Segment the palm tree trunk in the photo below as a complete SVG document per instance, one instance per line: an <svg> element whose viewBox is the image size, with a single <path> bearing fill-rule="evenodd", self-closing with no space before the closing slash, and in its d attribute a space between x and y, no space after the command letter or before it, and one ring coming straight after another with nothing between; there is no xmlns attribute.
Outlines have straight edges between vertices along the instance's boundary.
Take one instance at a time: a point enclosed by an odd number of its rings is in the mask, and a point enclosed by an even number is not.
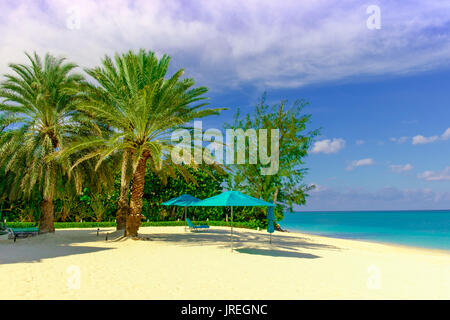
<svg viewBox="0 0 450 320"><path fill-rule="evenodd" d="M139 161L133 176L132 190L131 194L130 207L129 214L127 215L125 236L137 237L140 224L143 216L141 215L142 209L142 200L144 191L145 179L146 164L149 157L149 153L144 153Z"/></svg>
<svg viewBox="0 0 450 320"><path fill-rule="evenodd" d="M54 222L54 198L56 178L56 172L55 163L49 162L46 166L47 174L50 176L44 188L43 199L41 203L41 214L39 224L39 234L50 233L55 233ZM51 140L54 151L58 148L59 142L53 130L47 132Z"/></svg>
<svg viewBox="0 0 450 320"><path fill-rule="evenodd" d="M54 223L54 206L53 199L51 198L44 198L42 202L41 203L41 214L39 224L39 234L50 233L51 233L55 232Z"/></svg>
<svg viewBox="0 0 450 320"><path fill-rule="evenodd" d="M129 165L129 160L131 155L131 151L127 148L124 152L123 156L121 172L121 180L120 195L118 203L118 209L116 213L117 230L126 230L126 223L127 217L129 210L129 200L128 198L130 182Z"/></svg>
<svg viewBox="0 0 450 320"><path fill-rule="evenodd" d="M55 169L52 163L47 164L47 169L49 176L48 185L44 189L43 200L41 203L41 214L39 224L39 234L50 233L55 233L54 222L54 202L53 202L55 187Z"/></svg>

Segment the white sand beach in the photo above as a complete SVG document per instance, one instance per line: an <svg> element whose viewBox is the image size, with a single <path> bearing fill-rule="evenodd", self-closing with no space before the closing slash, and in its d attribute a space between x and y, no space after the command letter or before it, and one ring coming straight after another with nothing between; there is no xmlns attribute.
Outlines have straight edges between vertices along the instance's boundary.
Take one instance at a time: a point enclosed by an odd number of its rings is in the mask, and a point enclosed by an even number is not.
<svg viewBox="0 0 450 320"><path fill-rule="evenodd" d="M112 240L114 233L105 242L105 232L114 232L113 228L103 228L98 238L96 229L59 229L53 234L18 240L0 240L0 299L450 299L450 252L430 250L315 236L296 233L274 233L272 246L267 232L235 228L235 251L231 252L229 242L229 228L213 227L209 231L198 233L184 232L184 227L145 227L140 229L140 235L148 236L151 240Z"/></svg>

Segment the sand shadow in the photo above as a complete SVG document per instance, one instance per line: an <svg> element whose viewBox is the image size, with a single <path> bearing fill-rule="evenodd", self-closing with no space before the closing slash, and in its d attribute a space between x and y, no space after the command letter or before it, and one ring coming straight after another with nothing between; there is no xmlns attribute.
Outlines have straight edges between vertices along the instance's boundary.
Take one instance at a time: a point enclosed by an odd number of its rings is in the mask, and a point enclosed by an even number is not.
<svg viewBox="0 0 450 320"><path fill-rule="evenodd" d="M55 232L59 235L51 234L39 235L22 239L17 239L16 243L12 240L4 240L0 241L0 265L4 264L23 263L34 263L39 262L43 259L53 258L65 256L77 255L90 253L113 249L112 248L85 246L79 244L84 242L105 241L105 235L100 233L97 237L97 230L68 230L60 229ZM71 245L75 243L77 245Z"/></svg>
<svg viewBox="0 0 450 320"><path fill-rule="evenodd" d="M234 229L233 236L233 245L237 252L253 254L302 258L319 258L319 256L300 252L300 250L309 249L324 250L342 250L338 247L315 242L309 238L284 234L278 236L276 232L272 237L272 244L269 244L269 234L251 232L244 229ZM228 249L230 248L230 231L225 229L212 228L206 231L198 232L162 233L145 233L145 229L143 230L144 234L151 237L153 241L159 241L171 243L181 246L197 246L212 245Z"/></svg>
<svg viewBox="0 0 450 320"><path fill-rule="evenodd" d="M235 249L235 251L240 253L247 254L259 255L277 257L301 258L312 259L320 258L321 257L313 254L311 254L293 251L277 250L264 249L248 248L238 248L240 249Z"/></svg>
<svg viewBox="0 0 450 320"><path fill-rule="evenodd" d="M106 247L82 246L83 242L105 242L106 234L110 234L107 242L111 243L125 241L120 232L115 232L110 229L102 229L97 237L97 230L90 229L82 230L68 230L60 229L56 231L58 235L41 235L24 239L18 239L17 242L10 241L0 241L0 264L8 264L26 262L30 263L39 262L43 259L90 253L113 249ZM238 253L268 256L314 259L320 257L313 254L301 252L306 249L311 250L342 250L337 247L315 242L307 237L293 236L275 233L272 237L272 244L269 244L269 234L263 232L259 233L235 227L233 234L233 246ZM141 228L139 235L149 237L152 241L158 241L179 246L213 246L225 249L230 249L230 230L213 227L205 231L199 232L186 232L156 233L151 229Z"/></svg>

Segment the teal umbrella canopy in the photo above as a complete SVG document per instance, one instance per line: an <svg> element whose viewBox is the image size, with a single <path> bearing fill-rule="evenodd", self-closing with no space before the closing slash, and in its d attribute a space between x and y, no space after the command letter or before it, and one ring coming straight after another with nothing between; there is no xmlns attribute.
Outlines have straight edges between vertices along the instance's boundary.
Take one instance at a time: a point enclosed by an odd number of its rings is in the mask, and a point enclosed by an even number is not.
<svg viewBox="0 0 450 320"><path fill-rule="evenodd" d="M195 203L201 201L201 200L188 194L185 194L178 197L176 197L162 203L162 205L171 206L169 205L180 206L191 206Z"/></svg>
<svg viewBox="0 0 450 320"><path fill-rule="evenodd" d="M254 197L249 196L238 191L228 191L220 194L192 204L192 206L232 206L230 207L237 206L265 206L272 207L275 205L273 204Z"/></svg>

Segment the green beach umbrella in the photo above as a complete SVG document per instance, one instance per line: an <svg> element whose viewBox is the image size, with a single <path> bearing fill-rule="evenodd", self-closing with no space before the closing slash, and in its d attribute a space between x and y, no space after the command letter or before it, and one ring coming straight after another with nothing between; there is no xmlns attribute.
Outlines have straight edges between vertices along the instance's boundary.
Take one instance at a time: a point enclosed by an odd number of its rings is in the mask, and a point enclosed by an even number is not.
<svg viewBox="0 0 450 320"><path fill-rule="evenodd" d="M233 250L233 206L261 206L274 207L275 205L257 198L249 196L238 191L227 191L215 196L200 201L192 204L192 206L226 206L231 207L231 232L230 234L231 250Z"/></svg>
<svg viewBox="0 0 450 320"><path fill-rule="evenodd" d="M183 194L183 195L171 199L162 203L162 205L171 206L171 205L185 207L184 211L185 221L185 232L186 230L186 223L187 207L192 205L197 202L201 201L201 200L188 194Z"/></svg>

